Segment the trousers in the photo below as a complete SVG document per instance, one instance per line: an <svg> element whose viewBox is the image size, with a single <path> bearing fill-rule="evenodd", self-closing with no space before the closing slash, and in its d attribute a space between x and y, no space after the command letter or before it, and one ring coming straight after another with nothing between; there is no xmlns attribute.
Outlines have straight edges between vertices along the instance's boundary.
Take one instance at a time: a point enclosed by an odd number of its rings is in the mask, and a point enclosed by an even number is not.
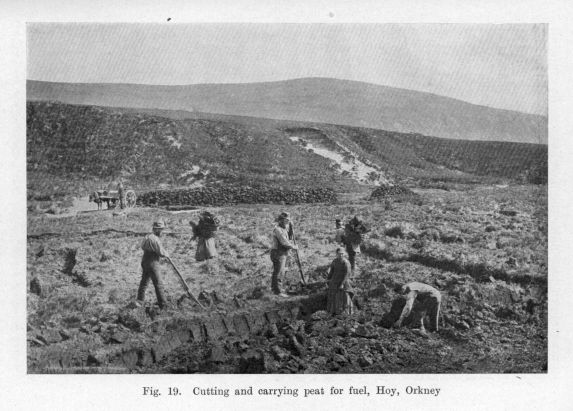
<svg viewBox="0 0 573 411"><path fill-rule="evenodd" d="M439 297L429 296L425 298L418 297L413 308L414 319L414 323L420 321L420 327L424 330L424 319L427 315L429 318L429 322L430 330L434 331L438 331L439 315L441 303L441 298Z"/></svg>
<svg viewBox="0 0 573 411"><path fill-rule="evenodd" d="M279 276L281 279L284 274L288 252L272 249L270 253L270 257L273 264L273 271L271 281L271 286L272 292L276 294L280 294L281 292L279 285Z"/></svg>
<svg viewBox="0 0 573 411"><path fill-rule="evenodd" d="M162 309L165 305L166 299L165 300L164 290L159 263L159 257L150 253L144 253L144 255L141 263L142 269L142 276L137 295L137 300L143 301L145 297L145 292L150 279L154 286L158 304Z"/></svg>
<svg viewBox="0 0 573 411"><path fill-rule="evenodd" d="M355 268L355 265L356 253L350 244L345 244L345 247L348 255L348 259L350 263L352 271L354 272Z"/></svg>

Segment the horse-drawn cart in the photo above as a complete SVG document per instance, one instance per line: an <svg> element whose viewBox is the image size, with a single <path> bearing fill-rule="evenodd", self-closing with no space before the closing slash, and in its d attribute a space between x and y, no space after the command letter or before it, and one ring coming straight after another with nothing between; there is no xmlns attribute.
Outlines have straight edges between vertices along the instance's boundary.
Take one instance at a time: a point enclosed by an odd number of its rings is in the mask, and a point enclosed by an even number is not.
<svg viewBox="0 0 573 411"><path fill-rule="evenodd" d="M89 195L89 201L95 202L98 206L98 210L102 210L102 204L106 203L108 209L121 207L121 199L118 190L105 190L97 190ZM137 197L133 190L125 190L124 208L133 208L136 204Z"/></svg>

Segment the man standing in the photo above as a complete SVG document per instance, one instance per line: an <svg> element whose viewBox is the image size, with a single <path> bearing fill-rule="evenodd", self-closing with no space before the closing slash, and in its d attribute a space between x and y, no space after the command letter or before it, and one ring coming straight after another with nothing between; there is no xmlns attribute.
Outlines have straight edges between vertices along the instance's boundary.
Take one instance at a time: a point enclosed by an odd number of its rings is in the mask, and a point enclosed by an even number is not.
<svg viewBox="0 0 573 411"><path fill-rule="evenodd" d="M441 300L441 295L439 291L427 284L416 282L410 282L402 287L401 292L406 296L406 303L399 318L394 324L395 327L400 327L404 319L413 311L415 315L415 321L420 320L420 330L425 333L424 320L425 316L429 315L431 331L438 331L438 323Z"/></svg>
<svg viewBox="0 0 573 411"><path fill-rule="evenodd" d="M335 237L335 243L339 244L344 242L344 237L344 228L343 228L341 219L336 219L335 222L335 230L336 228Z"/></svg>
<svg viewBox="0 0 573 411"><path fill-rule="evenodd" d="M125 209L126 208L126 204L125 191L122 179L120 179L118 185L118 195L120 203L120 207L121 209Z"/></svg>
<svg viewBox="0 0 573 411"><path fill-rule="evenodd" d="M144 252L141 263L142 269L142 276L137 295L137 300L143 302L145 296L145 292L150 279L153 283L155 290L158 304L160 308L164 308L166 302L164 294L159 261L161 257L169 258L168 254L162 245L159 238L165 228L165 224L162 220L153 223L152 229L153 233L146 236L141 245Z"/></svg>
<svg viewBox="0 0 573 411"><path fill-rule="evenodd" d="M289 232L291 228L290 216L287 212L282 212L277 219L278 224L274 227L272 235L272 244L270 253L270 257L273 264L273 270L271 282L271 287L273 293L282 297L287 297L287 295L281 292L279 285L279 277L283 277L289 250L293 249L297 250L298 248L290 239Z"/></svg>

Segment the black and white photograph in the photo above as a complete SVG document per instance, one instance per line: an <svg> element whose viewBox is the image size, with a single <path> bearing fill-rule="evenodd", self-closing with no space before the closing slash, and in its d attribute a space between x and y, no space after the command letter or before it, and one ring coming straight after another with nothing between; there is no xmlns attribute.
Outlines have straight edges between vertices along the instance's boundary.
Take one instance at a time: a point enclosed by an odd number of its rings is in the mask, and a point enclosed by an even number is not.
<svg viewBox="0 0 573 411"><path fill-rule="evenodd" d="M394 8L387 19L375 5L344 15L345 8L328 5L282 6L266 14L245 0L246 7L195 6L118 9L89 6L37 11L14 7L15 22L2 29L9 40L2 75L8 79L1 108L4 153L2 225L5 233L2 329L8 331L1 361L10 368L1 389L19 394L14 409L28 409L22 402L29 392L47 408L150 408L259 409L354 407L368 409L517 409L526 406L566 409L562 396L571 335L567 327L569 190L569 91L565 47L573 33L564 20L569 8L559 2L536 17L531 9L491 6L492 15L477 7L409 10Z"/></svg>
<svg viewBox="0 0 573 411"><path fill-rule="evenodd" d="M182 24L68 24L30 23L27 27L26 143L27 165L27 354L29 373L543 373L547 370L547 26L540 24Z"/></svg>

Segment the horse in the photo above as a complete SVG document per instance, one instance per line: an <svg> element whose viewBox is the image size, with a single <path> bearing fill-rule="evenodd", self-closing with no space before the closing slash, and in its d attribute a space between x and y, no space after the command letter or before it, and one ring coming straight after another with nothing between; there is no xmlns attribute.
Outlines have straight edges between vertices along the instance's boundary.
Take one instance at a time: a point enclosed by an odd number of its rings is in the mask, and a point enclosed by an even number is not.
<svg viewBox="0 0 573 411"><path fill-rule="evenodd" d="M103 209L102 203L106 202L108 210L110 207L110 200L108 199L102 199L97 191L95 191L89 194L89 201L92 202L92 201L96 203L98 207L98 211Z"/></svg>

